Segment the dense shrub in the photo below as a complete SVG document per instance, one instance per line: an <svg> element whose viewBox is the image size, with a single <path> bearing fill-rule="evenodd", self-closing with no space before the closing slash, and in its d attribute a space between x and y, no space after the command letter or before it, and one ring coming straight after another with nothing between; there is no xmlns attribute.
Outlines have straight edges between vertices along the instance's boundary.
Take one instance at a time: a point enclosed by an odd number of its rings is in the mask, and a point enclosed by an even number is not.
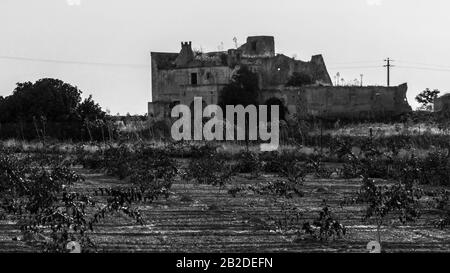
<svg viewBox="0 0 450 273"><path fill-rule="evenodd" d="M281 173L283 170L283 166L290 163L294 162L298 162L307 161L309 157L295 150L290 151L274 152L264 152L260 154L259 158L262 163L262 167L265 172L272 173Z"/></svg>
<svg viewBox="0 0 450 273"><path fill-rule="evenodd" d="M159 195L163 195L168 198L170 189L173 183L174 178L178 173L177 165L175 161L162 152L144 148L138 152L137 159L131 162L131 171L130 182L137 187L146 198L150 200L156 199Z"/></svg>
<svg viewBox="0 0 450 273"><path fill-rule="evenodd" d="M313 155L309 161L307 167L311 170L312 170L317 178L330 178L333 172L331 169L326 167L324 163L324 159L320 154L318 155Z"/></svg>
<svg viewBox="0 0 450 273"><path fill-rule="evenodd" d="M419 168L420 180L421 184L440 185L446 186L450 186L450 151L439 150L439 151L429 153L425 158L418 160Z"/></svg>
<svg viewBox="0 0 450 273"><path fill-rule="evenodd" d="M127 145L122 144L117 147L109 147L103 151L104 161L104 165L108 174L118 177L119 179L123 179L127 177L131 174L131 167L135 159L135 155L130 149Z"/></svg>
<svg viewBox="0 0 450 273"><path fill-rule="evenodd" d="M211 153L199 158L194 158L190 159L189 163L186 169L185 168L184 178L189 180L193 180L200 184L204 184L218 186L224 186L231 178L234 172L234 167L226 161L228 160L221 157L216 153Z"/></svg>
<svg viewBox="0 0 450 273"><path fill-rule="evenodd" d="M316 240L325 240L341 238L346 235L347 230L345 226L338 221L328 205L324 203L323 207L318 216L312 223L308 222L304 222L302 229L307 235Z"/></svg>
<svg viewBox="0 0 450 273"><path fill-rule="evenodd" d="M248 151L243 151L237 155L237 163L235 167L235 171L239 173L250 173L255 175L258 176L262 167L261 161L259 159L259 155L256 153Z"/></svg>

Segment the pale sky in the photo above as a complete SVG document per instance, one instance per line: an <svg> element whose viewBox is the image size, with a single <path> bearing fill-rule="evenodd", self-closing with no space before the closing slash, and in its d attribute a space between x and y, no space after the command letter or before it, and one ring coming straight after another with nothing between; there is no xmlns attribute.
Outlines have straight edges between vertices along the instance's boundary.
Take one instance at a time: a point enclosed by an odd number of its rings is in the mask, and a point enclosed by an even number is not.
<svg viewBox="0 0 450 273"><path fill-rule="evenodd" d="M0 0L0 95L6 96L11 94L17 82L34 81L44 77L58 78L80 88L85 98L91 93L94 99L113 114L119 113L144 114L147 110L147 102L151 100L150 51L179 52L181 41L192 41L194 48L201 48L205 51L217 51L222 41L225 49L234 47L233 36L242 44L248 35L275 35L276 52L308 61L312 55L323 54L332 78L338 71L344 79L351 82L364 73L363 84L386 84L386 72L383 61L387 56L394 60L391 76L391 85L409 83L408 101L415 108L414 96L424 88L439 89L444 93L450 90L450 0L278 0L274 1L260 0L167 0L161 1L133 0ZM34 59L34 61L10 59L4 57ZM35 60L55 60L64 62L43 62Z"/></svg>

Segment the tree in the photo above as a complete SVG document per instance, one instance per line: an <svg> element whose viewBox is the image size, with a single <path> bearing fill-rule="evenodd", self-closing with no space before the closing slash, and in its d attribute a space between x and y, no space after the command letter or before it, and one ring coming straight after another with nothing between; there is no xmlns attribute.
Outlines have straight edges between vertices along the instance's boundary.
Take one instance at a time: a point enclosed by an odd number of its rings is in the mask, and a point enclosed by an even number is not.
<svg viewBox="0 0 450 273"><path fill-rule="evenodd" d="M389 215L397 216L401 223L411 222L420 216L420 208L418 200L421 198L421 190L413 185L412 183L406 183L402 181L397 182L390 186L383 185L377 186L375 180L364 177L363 180L363 184L359 193L359 202L366 203L367 207L366 208L364 219L367 220L371 219L374 220L377 227L377 240L381 245L381 228L385 223Z"/></svg>
<svg viewBox="0 0 450 273"><path fill-rule="evenodd" d="M242 66L232 78L232 82L224 87L220 94L219 100L219 104L224 110L226 105L242 105L245 107L249 105L258 105L259 93L259 89L258 78L257 74L253 72L246 66Z"/></svg>
<svg viewBox="0 0 450 273"><path fill-rule="evenodd" d="M422 110L431 111L433 110L433 105L434 101L438 96L440 93L440 91L436 89L432 90L431 90L428 88L426 88L426 89L417 95L415 99L418 102L423 105L419 108Z"/></svg>
<svg viewBox="0 0 450 273"><path fill-rule="evenodd" d="M241 66L233 77L231 82L224 87L220 93L219 100L219 104L222 109L225 116L227 115L226 108L227 105L242 105L246 107L250 105L255 105L255 106L259 104L259 86L258 75L250 70L247 66ZM246 115L245 121L246 125L246 140L248 140L249 129L249 117ZM246 143L248 149L248 141Z"/></svg>
<svg viewBox="0 0 450 273"><path fill-rule="evenodd" d="M353 156L361 164L362 185L357 197L357 203L363 203L367 204L365 213L364 220L373 220L377 227L377 240L381 245L381 228L389 217L396 217L402 224L414 221L420 216L421 209L421 205L419 201L422 197L423 191L418 185L420 180L421 172L416 156L411 156L411 160L406 160L401 162L395 167L396 171L392 172L391 176L392 180L390 184L376 182L374 179L370 178L370 173L374 166L374 162L379 161L376 157L383 153L373 148L373 143L369 143L368 148L368 153L366 152L364 156L368 161L365 162L358 158Z"/></svg>
<svg viewBox="0 0 450 273"><path fill-rule="evenodd" d="M309 85L313 83L313 80L311 76L305 73L301 72L294 72L290 77L288 80L288 83L287 81L286 86L292 86L297 87L307 85Z"/></svg>
<svg viewBox="0 0 450 273"><path fill-rule="evenodd" d="M95 120L99 119L102 120L105 118L106 114L101 108L98 103L97 103L92 99L92 95L88 95L90 96L82 102L78 107L77 110L80 116L81 120Z"/></svg>
<svg viewBox="0 0 450 273"><path fill-rule="evenodd" d="M76 87L57 79L45 78L39 80L34 83L28 82L18 83L12 95L0 100L0 110L2 114L0 118L0 122L10 123L21 122L31 122L36 119L44 118L49 122L71 122L82 121L86 118L90 118L94 117L101 118L105 118L105 113L101 110L100 106L93 101L91 96L82 102L81 96L82 92Z"/></svg>

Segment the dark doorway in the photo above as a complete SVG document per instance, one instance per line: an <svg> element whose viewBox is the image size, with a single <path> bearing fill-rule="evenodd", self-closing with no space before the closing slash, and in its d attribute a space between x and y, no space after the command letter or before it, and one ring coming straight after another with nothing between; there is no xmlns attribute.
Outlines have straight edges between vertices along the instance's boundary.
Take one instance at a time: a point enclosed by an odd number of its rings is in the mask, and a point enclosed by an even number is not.
<svg viewBox="0 0 450 273"><path fill-rule="evenodd" d="M279 107L279 116L280 120L286 120L286 117L287 109L283 102L280 99L273 97L269 99L263 104L268 106L268 121L271 121L271 106L274 105L278 105Z"/></svg>

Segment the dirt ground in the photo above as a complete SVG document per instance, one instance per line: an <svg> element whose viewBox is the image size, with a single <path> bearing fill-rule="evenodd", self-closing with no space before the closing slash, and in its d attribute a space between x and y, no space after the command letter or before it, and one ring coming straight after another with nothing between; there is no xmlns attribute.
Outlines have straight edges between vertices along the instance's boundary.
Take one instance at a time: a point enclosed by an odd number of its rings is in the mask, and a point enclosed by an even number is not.
<svg viewBox="0 0 450 273"><path fill-rule="evenodd" d="M238 175L225 189L204 185L199 185L178 180L174 183L171 196L167 199L161 199L149 205L140 205L146 224L138 225L126 216L118 214L108 218L97 226L91 237L100 252L238 252L242 253L249 252L367 252L366 247L368 242L376 239L376 227L362 221L364 207L358 206L339 206L342 200L360 187L359 180L342 180L338 179L322 180L308 176L303 187L304 196L291 199L250 194L233 198L226 190L237 185L253 184L274 179L273 175L266 174L256 179L250 179L245 175ZM383 250L387 252L450 252L450 229L441 230L434 227L429 221L438 217L431 211L425 211L419 220L407 226L392 221L382 229ZM325 241L312 240L307 236L298 236L293 232L277 232L269 217L283 217L282 204L297 208L301 213L300 222L315 220L322 207L322 200L327 201L336 217L349 230L344 238ZM37 251L23 242L11 240L20 235L13 222L8 218L0 221L0 252L33 252ZM118 186L126 182L102 174L82 169L77 170L87 178L84 182L75 185L76 190L81 192L102 187Z"/></svg>

